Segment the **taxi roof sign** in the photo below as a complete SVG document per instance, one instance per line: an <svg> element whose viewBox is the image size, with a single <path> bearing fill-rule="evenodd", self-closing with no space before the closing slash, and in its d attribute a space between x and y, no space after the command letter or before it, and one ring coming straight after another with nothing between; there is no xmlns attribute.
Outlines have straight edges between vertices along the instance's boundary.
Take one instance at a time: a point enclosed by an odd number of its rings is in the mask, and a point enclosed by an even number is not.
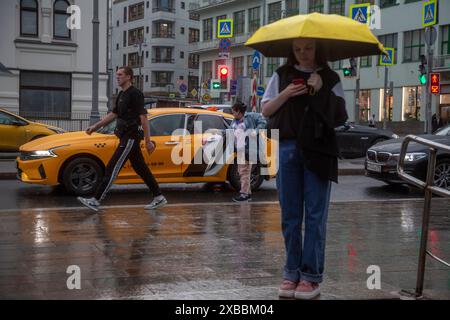
<svg viewBox="0 0 450 320"><path fill-rule="evenodd" d="M438 23L438 9L437 0L429 0L431 1L427 1L422 4L422 27L426 27L434 25Z"/></svg>
<svg viewBox="0 0 450 320"><path fill-rule="evenodd" d="M351 19L359 22L365 24L370 24L370 3L365 3L361 4L357 4L351 5L349 11L349 15Z"/></svg>

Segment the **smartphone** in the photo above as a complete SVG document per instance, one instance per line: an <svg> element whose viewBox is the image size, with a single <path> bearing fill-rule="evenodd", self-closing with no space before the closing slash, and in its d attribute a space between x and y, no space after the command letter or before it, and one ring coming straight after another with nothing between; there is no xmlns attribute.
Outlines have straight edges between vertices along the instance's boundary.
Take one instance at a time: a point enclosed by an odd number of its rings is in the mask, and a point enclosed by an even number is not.
<svg viewBox="0 0 450 320"><path fill-rule="evenodd" d="M301 84L305 85L306 83L305 79L301 78L296 78L292 80L292 82L294 85L298 85Z"/></svg>

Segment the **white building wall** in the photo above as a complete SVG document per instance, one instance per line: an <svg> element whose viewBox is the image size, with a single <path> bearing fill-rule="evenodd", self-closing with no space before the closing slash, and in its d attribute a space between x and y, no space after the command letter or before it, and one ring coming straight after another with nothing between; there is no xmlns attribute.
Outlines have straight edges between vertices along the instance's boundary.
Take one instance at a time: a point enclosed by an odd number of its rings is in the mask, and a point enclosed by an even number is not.
<svg viewBox="0 0 450 320"><path fill-rule="evenodd" d="M71 4L78 5L81 10L81 30L71 30L71 40L53 40L53 0L39 0L38 18L39 24L37 38L20 37L20 0L14 0L0 2L0 19L2 26L0 33L1 44L0 49L0 61L14 74L10 75L0 74L0 106L15 112L19 112L20 70L41 71L66 72L72 74L72 112L90 111L92 106L92 24L93 6L91 1L78 0L70 1ZM106 84L107 80L106 68L107 24L107 0L99 0L100 35L99 52L99 70L100 74L99 93L99 109L105 111L107 102Z"/></svg>

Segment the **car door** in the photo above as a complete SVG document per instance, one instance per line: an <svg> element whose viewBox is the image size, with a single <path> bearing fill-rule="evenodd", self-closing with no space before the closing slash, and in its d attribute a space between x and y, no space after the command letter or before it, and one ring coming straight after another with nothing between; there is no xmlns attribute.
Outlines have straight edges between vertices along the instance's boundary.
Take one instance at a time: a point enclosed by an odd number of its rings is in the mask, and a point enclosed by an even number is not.
<svg viewBox="0 0 450 320"><path fill-rule="evenodd" d="M340 126L335 129L341 156L345 158L348 157L354 157L360 154L361 144L361 138L359 133L354 131L354 128L350 126Z"/></svg>
<svg viewBox="0 0 450 320"><path fill-rule="evenodd" d="M27 142L27 131L26 129L27 123L7 113L0 111L0 151L17 151L21 145Z"/></svg>
<svg viewBox="0 0 450 320"><path fill-rule="evenodd" d="M222 143L222 133L228 127L224 119L220 114L216 115L204 114L189 114L187 122L187 129L190 135L186 136L184 144L186 149L190 146L191 161L188 163L183 163L182 168L183 176L188 177L197 176L195 177L210 176L215 176L223 167L225 165L216 159L222 155L216 154L212 151L218 143ZM204 150L209 149L208 155L212 156L211 160L208 164L204 160ZM201 128L194 126L201 124ZM216 131L216 133L208 133L212 131Z"/></svg>
<svg viewBox="0 0 450 320"><path fill-rule="evenodd" d="M186 115L183 113L178 113L174 114L170 114L158 115L150 119L149 123L151 138L156 144L156 150L149 156L143 141L141 145L142 150L147 163L150 163L150 169L156 178L164 178L179 177L181 174L181 163L172 160L172 155L174 147L178 147L182 144L183 139L182 135L172 136L175 130L180 130L185 129L185 125Z"/></svg>

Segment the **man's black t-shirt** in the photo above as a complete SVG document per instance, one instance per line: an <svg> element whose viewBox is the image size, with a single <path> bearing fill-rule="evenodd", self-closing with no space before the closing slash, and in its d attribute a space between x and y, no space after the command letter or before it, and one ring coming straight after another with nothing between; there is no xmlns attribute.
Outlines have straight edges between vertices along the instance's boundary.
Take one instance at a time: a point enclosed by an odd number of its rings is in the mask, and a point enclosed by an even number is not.
<svg viewBox="0 0 450 320"><path fill-rule="evenodd" d="M120 92L117 98L113 113L117 114L117 123L115 133L119 138L127 137L134 138L139 138L140 136L139 129L140 131L140 115L144 115L148 113L144 105L144 96L142 92L133 86L131 86L127 89Z"/></svg>

